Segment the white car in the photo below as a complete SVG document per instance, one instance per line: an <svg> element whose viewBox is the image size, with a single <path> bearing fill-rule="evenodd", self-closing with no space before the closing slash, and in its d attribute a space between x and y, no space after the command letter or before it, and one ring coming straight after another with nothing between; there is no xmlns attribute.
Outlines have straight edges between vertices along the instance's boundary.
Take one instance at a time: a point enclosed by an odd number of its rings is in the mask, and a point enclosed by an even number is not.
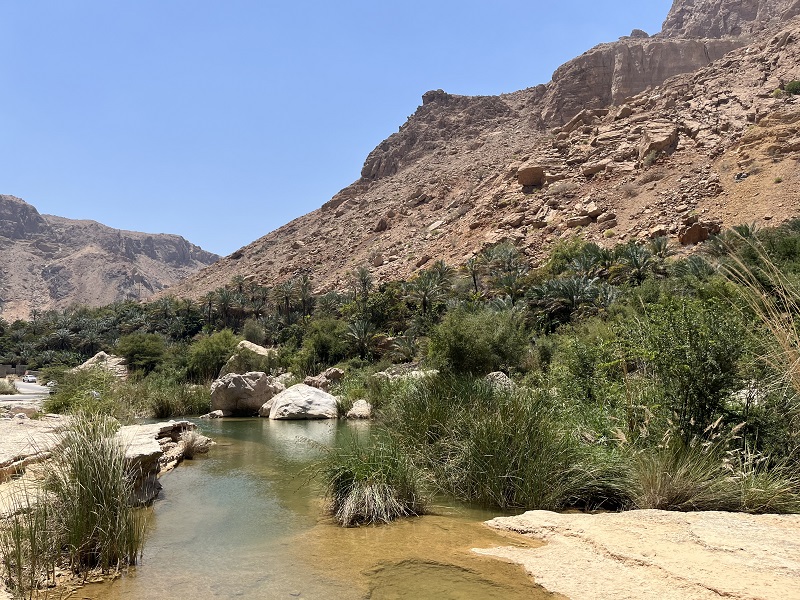
<svg viewBox="0 0 800 600"><path fill-rule="evenodd" d="M23 384L24 383L37 383L37 377L33 375L24 375L22 379Z"/></svg>

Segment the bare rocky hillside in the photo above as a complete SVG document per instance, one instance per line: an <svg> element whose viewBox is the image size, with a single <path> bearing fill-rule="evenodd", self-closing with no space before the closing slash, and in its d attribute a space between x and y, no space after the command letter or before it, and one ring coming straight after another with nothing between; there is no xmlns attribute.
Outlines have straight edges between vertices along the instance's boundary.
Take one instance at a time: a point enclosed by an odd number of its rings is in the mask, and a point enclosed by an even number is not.
<svg viewBox="0 0 800 600"><path fill-rule="evenodd" d="M665 235L689 248L724 226L753 221L774 224L799 214L800 98L780 91L786 83L800 77L800 2L784 0L676 0L661 32L653 36L637 30L615 42L595 47L557 69L551 82L514 93L490 97L463 97L437 90L426 93L421 106L398 131L375 148L366 159L361 178L314 211L270 233L169 290L172 294L197 298L241 275L268 286L304 271L310 273L319 290L343 286L354 267L368 264L378 280L406 277L436 258L458 265L488 245L512 239L533 259L540 258L555 241L577 235L606 244Z"/></svg>
<svg viewBox="0 0 800 600"><path fill-rule="evenodd" d="M93 221L73 220L39 213L33 206L16 197L0 194L0 317L9 320L28 317L31 309L45 310L53 308L63 309L74 303L98 306L127 298L144 298L214 262L218 257L176 235L160 234L154 235L113 229Z"/></svg>

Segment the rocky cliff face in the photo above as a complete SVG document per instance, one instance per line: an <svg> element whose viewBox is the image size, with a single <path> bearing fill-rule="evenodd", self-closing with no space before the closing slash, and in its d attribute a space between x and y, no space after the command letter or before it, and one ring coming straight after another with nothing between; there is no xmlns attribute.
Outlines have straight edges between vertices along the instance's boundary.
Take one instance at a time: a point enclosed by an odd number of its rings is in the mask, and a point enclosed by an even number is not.
<svg viewBox="0 0 800 600"><path fill-rule="evenodd" d="M6 319L27 318L31 309L64 308L74 303L96 306L127 298L145 298L208 265L218 258L176 235L160 234L154 235L113 229L92 221L82 221L41 214L31 205L14 196L0 195L0 310L0 316Z"/></svg>
<svg viewBox="0 0 800 600"><path fill-rule="evenodd" d="M680 38L748 38L770 26L778 22L784 22L800 14L800 0L675 0L662 28L661 36Z"/></svg>
<svg viewBox="0 0 800 600"><path fill-rule="evenodd" d="M462 97L439 91L425 93L422 104L398 132L379 145L366 159L361 179L340 192L319 209L280 228L213 265L171 291L195 297L228 283L237 274L270 285L302 272L310 273L320 290L345 285L350 270L368 264L378 281L408 276L438 257L457 265L489 245L510 239L536 261L553 242L578 234L605 245L664 234L688 248L722 226L754 221L773 223L798 214L800 97L779 92L784 83L800 77L800 19L785 21L795 5L779 0L759 2L755 15L772 15L773 23L737 38L713 39L714 7L727 10L726 23L748 21L747 2L695 2L699 13L690 19L701 38L687 39L669 31L650 37L642 32L593 49L558 69L550 83L496 97ZM677 0L668 20L675 20L690 3Z"/></svg>

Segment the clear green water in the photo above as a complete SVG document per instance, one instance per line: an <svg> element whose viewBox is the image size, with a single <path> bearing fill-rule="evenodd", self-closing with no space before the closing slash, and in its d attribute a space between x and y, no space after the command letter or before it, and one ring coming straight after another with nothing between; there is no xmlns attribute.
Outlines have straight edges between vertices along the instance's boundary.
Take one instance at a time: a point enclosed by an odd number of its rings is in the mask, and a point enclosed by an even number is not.
<svg viewBox="0 0 800 600"><path fill-rule="evenodd" d="M401 521L387 526L341 529L324 515L318 485L308 482L307 467L320 456L319 445L333 446L355 430L368 437L369 423L339 423L331 421L282 422L260 419L212 421L199 423L202 431L218 442L208 457L184 463L161 479L165 491L151 510L147 541L141 565L131 574L108 583L87 585L72 596L78 598L154 600L227 598L414 599L487 599L544 598L549 596L535 586L520 567L475 555L469 548L529 544L522 537L495 533L481 524L496 514L463 507L435 506L433 515Z"/></svg>

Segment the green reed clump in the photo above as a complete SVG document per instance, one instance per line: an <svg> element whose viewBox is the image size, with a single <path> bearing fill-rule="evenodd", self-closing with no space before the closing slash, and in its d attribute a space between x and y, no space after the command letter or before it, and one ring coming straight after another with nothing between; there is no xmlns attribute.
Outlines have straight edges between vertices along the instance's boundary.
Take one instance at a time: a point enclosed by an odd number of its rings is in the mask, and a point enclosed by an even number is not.
<svg viewBox="0 0 800 600"><path fill-rule="evenodd" d="M144 524L140 512L131 506L134 474L129 472L125 459L125 450L114 436L118 425L112 418L101 415L79 415L72 419L61 446L55 453L47 475L45 486L61 538L60 547L65 549L71 568L75 571L98 567L104 570L135 564L142 548Z"/></svg>
<svg viewBox="0 0 800 600"><path fill-rule="evenodd" d="M343 447L328 450L326 456L316 468L325 483L331 513L340 525L347 527L369 524L387 523L398 518L421 515L425 512L426 501L422 493L421 474L406 454L389 438L366 445L359 443L358 439L353 438Z"/></svg>
<svg viewBox="0 0 800 600"><path fill-rule="evenodd" d="M125 450L115 437L117 423L109 416L80 414L73 417L50 461L45 464L44 484L23 491L15 500L16 506L14 513L0 528L0 562L3 566L6 582L18 597L32 593L53 579L56 566L67 566L75 573L83 573L96 568L106 571L134 565L140 556L144 540L144 522L142 513L130 505L135 473L131 473L125 460Z"/></svg>
<svg viewBox="0 0 800 600"><path fill-rule="evenodd" d="M0 524L0 564L4 581L9 589L18 597L32 597L34 591L55 582L55 571L59 555L57 542L58 538L55 531L50 506L47 502L38 502L35 491L25 489L13 497L11 515Z"/></svg>
<svg viewBox="0 0 800 600"><path fill-rule="evenodd" d="M757 513L800 513L800 476L788 463L770 464L767 458L740 448L726 449L730 440L720 440L702 443L697 438L687 443L676 436L656 448L641 451L633 460L633 473L634 505L639 508L687 511L706 510Z"/></svg>
<svg viewBox="0 0 800 600"><path fill-rule="evenodd" d="M557 418L556 407L546 394L519 388L511 390L500 388L482 380L468 377L438 377L420 381L392 399L386 412L389 427L403 448L426 466L442 490L460 499L497 507L558 510L571 506L594 507L602 506L619 507L629 503L629 481L626 468L617 454L604 448L588 445L573 435L566 424Z"/></svg>

